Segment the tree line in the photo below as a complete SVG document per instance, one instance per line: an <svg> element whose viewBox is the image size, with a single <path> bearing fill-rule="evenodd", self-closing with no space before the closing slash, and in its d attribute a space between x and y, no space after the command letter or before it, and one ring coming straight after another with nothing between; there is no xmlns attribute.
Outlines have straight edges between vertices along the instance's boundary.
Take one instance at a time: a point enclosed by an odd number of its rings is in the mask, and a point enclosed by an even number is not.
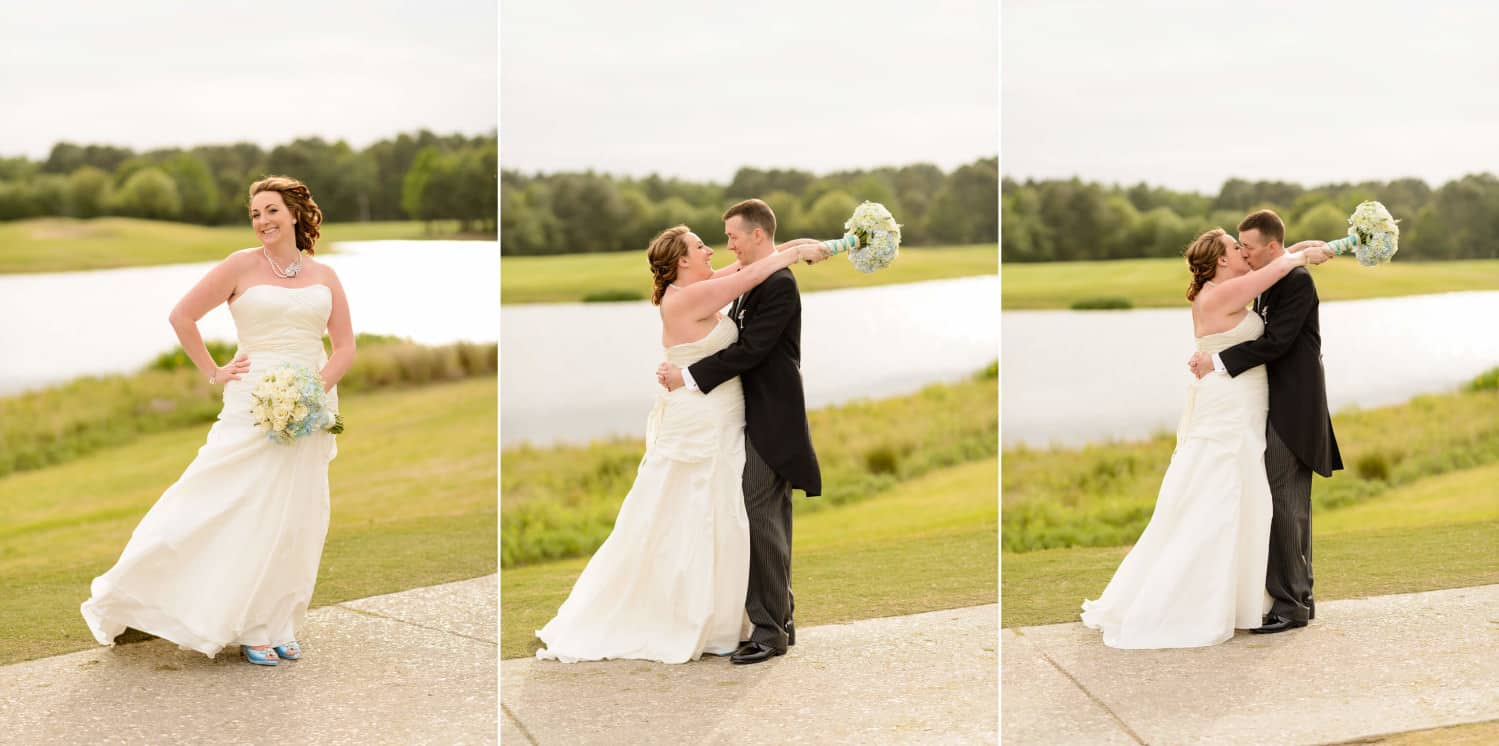
<svg viewBox="0 0 1499 746"><path fill-rule="evenodd" d="M78 217L123 216L213 225L245 222L250 183L270 173L291 176L307 183L329 222L408 220L458 220L465 230L494 230L498 164L496 132L478 136L440 135L424 130L378 141L363 149L355 149L342 140L330 142L318 137L302 138L266 150L255 144L243 143L155 149L143 152L111 145L56 143L45 160L0 156L0 221L51 216Z"/></svg>
<svg viewBox="0 0 1499 746"><path fill-rule="evenodd" d="M526 175L509 169L501 173L501 250L507 256L642 250L657 232L677 224L688 224L710 243L721 238L723 211L732 203L755 196L766 201L777 214L778 238L798 236L837 238L856 206L865 200L886 204L901 225L904 246L992 243L998 241L999 159L987 157L945 173L932 163L818 174L796 169L740 168L728 185L652 176L633 178L585 172Z"/></svg>
<svg viewBox="0 0 1499 746"><path fill-rule="evenodd" d="M1380 200L1400 222L1400 258L1404 260L1499 258L1499 178L1488 172L1456 178L1434 189L1418 178L1330 184L1308 188L1283 181L1227 180L1216 195L1176 191L1143 183L1125 186L1069 180L1002 180L1002 262L1033 262L1179 256L1196 235L1217 226L1233 232L1241 219L1252 210L1272 208L1287 222L1287 243L1308 239L1329 240L1347 235L1347 218L1362 200Z"/></svg>

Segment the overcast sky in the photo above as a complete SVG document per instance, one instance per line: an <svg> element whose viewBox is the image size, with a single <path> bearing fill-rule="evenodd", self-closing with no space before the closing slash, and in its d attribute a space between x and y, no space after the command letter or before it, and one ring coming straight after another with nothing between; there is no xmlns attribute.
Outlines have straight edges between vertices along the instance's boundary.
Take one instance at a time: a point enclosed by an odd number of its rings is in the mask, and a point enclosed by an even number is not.
<svg viewBox="0 0 1499 746"><path fill-rule="evenodd" d="M931 1L766 0L756 3L691 0L589 1L505 0L501 9L501 160L505 167L529 172L591 169L638 176L652 172L701 180L728 181L738 167L793 167L817 172L931 161L946 169L998 154L998 9L995 0Z"/></svg>
<svg viewBox="0 0 1499 746"><path fill-rule="evenodd" d="M117 3L48 0L32 3L8 3L0 27L0 155L43 158L58 140L145 148L247 141L270 147L304 135L345 140L356 147L418 128L478 135L497 127L497 10L495 0L325 0L310 3L192 2L145 0Z"/></svg>
<svg viewBox="0 0 1499 746"><path fill-rule="evenodd" d="M1416 176L1434 185L1474 171L1499 171L1499 3L1399 0L1291 2L1161 1L1005 0L1003 11L1002 169L1010 177L1066 178L1131 183L1138 181L1215 193L1227 177L1288 180L1307 184Z"/></svg>

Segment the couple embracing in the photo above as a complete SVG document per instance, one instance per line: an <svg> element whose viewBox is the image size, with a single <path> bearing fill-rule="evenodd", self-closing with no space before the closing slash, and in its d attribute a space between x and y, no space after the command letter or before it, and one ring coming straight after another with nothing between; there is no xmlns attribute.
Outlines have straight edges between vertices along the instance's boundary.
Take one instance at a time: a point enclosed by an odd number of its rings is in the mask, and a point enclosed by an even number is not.
<svg viewBox="0 0 1499 746"><path fill-rule="evenodd" d="M738 261L715 272L710 262L712 250L685 225L666 229L651 242L647 252L654 279L653 303L660 307L665 360L656 372L663 389L646 424L646 452L608 538L590 560L555 617L536 633L545 646L536 656L563 661L639 659L681 664L706 654L730 655L734 664L759 663L783 654L795 643L794 600L790 585L793 487L815 497L821 493L821 477L808 426L800 370L801 301L790 264L820 262L829 250L810 238L775 245L776 216L765 202L753 199L734 205L724 213L724 233Z"/></svg>
<svg viewBox="0 0 1499 746"><path fill-rule="evenodd" d="M1327 476L1343 466L1328 412L1316 289L1306 266L1326 262L1333 254L1324 242L1308 241L1283 250L1284 224L1274 212L1264 209L1243 219L1237 239L1218 228L1199 236L1184 253L1193 277L1188 290L1197 349L1188 364L1195 376L1177 432L1177 445L1165 474L1150 522L1101 595L1083 603L1082 623L1103 632L1105 645L1118 648L1171 648L1215 645L1231 638L1236 628L1264 634L1305 627L1315 615L1310 524L1311 474Z"/></svg>

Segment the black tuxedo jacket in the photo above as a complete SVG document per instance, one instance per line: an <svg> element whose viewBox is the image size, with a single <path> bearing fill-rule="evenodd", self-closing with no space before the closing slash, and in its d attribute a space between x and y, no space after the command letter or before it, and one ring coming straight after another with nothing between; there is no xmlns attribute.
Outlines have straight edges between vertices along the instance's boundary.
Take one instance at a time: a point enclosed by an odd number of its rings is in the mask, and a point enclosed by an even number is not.
<svg viewBox="0 0 1499 746"><path fill-rule="evenodd" d="M792 271L783 267L734 303L730 311L739 329L738 342L688 367L692 377L704 394L734 376L740 376L745 398L746 436L767 464L779 475L810 496L821 495L821 477L808 426L800 368L800 333L801 311L799 291Z"/></svg>
<svg viewBox="0 0 1499 746"><path fill-rule="evenodd" d="M1266 366L1269 391L1269 421L1281 438L1300 461L1325 478L1343 466L1328 409L1320 347L1319 302L1310 271L1298 266L1255 300L1254 309L1265 322L1265 333L1258 339L1241 343L1221 352L1219 356L1229 374L1233 376L1258 365Z"/></svg>

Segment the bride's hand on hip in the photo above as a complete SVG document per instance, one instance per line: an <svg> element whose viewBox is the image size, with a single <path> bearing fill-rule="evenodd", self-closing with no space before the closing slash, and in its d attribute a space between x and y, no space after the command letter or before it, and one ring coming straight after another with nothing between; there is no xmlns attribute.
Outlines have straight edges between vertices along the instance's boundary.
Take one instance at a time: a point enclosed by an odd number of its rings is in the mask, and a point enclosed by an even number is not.
<svg viewBox="0 0 1499 746"><path fill-rule="evenodd" d="M217 368L210 382L214 384L224 384L230 381L240 380L247 371L250 365L247 354L241 353L227 365Z"/></svg>

